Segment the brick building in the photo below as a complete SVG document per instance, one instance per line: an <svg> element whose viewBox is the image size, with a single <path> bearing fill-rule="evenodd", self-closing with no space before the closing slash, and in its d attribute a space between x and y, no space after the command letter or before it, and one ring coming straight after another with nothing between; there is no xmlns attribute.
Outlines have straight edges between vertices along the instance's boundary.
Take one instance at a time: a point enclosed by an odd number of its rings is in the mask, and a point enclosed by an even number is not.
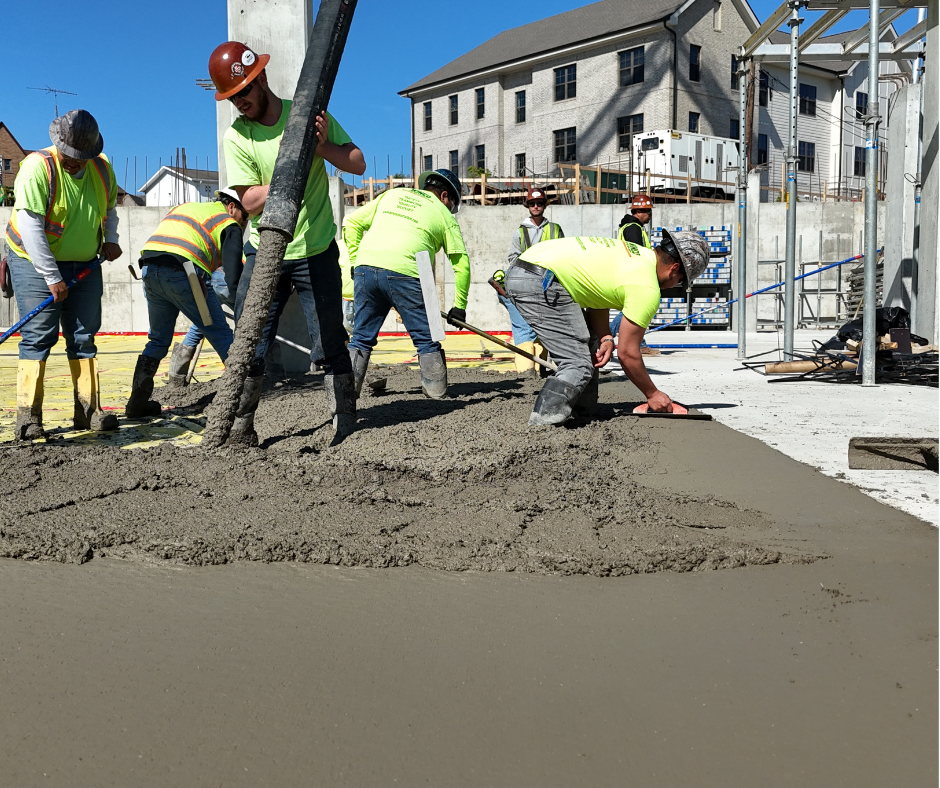
<svg viewBox="0 0 940 788"><path fill-rule="evenodd" d="M445 166L466 177L468 166L483 167L494 176L557 176L559 161L629 167L632 135L644 130L672 128L726 137L737 136L738 97L733 75L733 52L759 25L746 0L650 0L628 3L623 0L605 0L501 33L400 92L412 105L412 150L414 172Z"/></svg>
<svg viewBox="0 0 940 788"><path fill-rule="evenodd" d="M4 188L0 193L0 205L12 203L12 189L22 161L30 151L23 149L4 122L0 121L0 182ZM8 197L4 202L4 196Z"/></svg>

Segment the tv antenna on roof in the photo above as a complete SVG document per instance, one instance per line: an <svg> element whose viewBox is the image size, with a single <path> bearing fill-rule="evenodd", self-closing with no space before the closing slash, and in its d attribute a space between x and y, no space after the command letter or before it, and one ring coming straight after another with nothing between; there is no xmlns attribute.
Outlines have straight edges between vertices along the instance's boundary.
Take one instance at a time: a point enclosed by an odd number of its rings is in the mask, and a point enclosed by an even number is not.
<svg viewBox="0 0 940 788"><path fill-rule="evenodd" d="M54 88L48 86L44 87L31 87L27 88L54 94L55 112L55 117L59 117L59 114L57 100L59 94L68 95L79 95L76 93Z"/></svg>

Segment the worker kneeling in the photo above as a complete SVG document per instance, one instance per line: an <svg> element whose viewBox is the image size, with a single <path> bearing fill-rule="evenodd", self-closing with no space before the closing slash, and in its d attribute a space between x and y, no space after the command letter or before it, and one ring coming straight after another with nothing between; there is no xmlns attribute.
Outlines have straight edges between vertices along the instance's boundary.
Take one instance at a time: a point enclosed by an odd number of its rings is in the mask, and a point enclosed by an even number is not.
<svg viewBox="0 0 940 788"><path fill-rule="evenodd" d="M609 331L609 309L622 310L617 356L625 373L647 399L651 412L672 412L672 400L652 383L640 353L640 342L659 305L661 290L698 278L708 265L708 242L695 232L663 232L663 241L654 251L618 240L595 237L568 238L534 246L521 255L506 273L506 293L558 364L557 372L543 385L529 420L530 426L563 424L571 415L591 416L598 398L598 370L609 362L614 350L614 341Z"/></svg>
<svg viewBox="0 0 940 788"><path fill-rule="evenodd" d="M249 216L232 190L217 192L218 201L209 203L186 203L171 210L144 246L139 261L148 309L150 326L147 343L135 366L131 394L126 406L126 417L143 418L160 415L160 404L150 399L154 386L154 377L160 362L168 353L177 319L181 311L207 339L224 363L233 340L233 333L227 323L217 295L207 284L213 272L222 267L230 293L237 288L242 266L242 234Z"/></svg>
<svg viewBox="0 0 940 788"><path fill-rule="evenodd" d="M460 206L461 184L449 169L422 172L418 180L418 189L395 189L384 192L365 207L346 218L343 234L353 270L355 311L354 332L348 346L353 367L356 396L360 393L372 350L375 346L381 326L392 307L397 310L417 350L423 391L430 398L442 398L447 391L447 373L444 355L440 343L432 340L429 320L415 256L423 250L433 257L442 247L453 266L455 281L455 302L447 317L464 321L470 278L470 266L461 232L454 216Z"/></svg>

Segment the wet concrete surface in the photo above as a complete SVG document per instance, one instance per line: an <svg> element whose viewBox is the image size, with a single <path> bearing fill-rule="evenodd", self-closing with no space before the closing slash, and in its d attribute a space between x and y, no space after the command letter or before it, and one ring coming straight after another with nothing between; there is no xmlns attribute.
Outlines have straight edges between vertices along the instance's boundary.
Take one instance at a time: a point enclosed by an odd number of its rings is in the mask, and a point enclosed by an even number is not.
<svg viewBox="0 0 940 788"><path fill-rule="evenodd" d="M238 454L175 448L130 451L52 446L0 450L6 494L0 500L0 549L5 556L47 561L0 561L0 706L0 760L16 785L390 784L505 785L934 785L937 780L937 530L715 422L643 420L624 415L638 399L622 379L602 383L599 421L569 428L530 431L524 424L539 384L471 370L452 370L452 398L435 403L422 398L415 370L393 370L386 395L362 398L360 432L332 447L322 395L311 377L265 392L258 420L263 449ZM202 411L211 386L173 395L180 413Z"/></svg>

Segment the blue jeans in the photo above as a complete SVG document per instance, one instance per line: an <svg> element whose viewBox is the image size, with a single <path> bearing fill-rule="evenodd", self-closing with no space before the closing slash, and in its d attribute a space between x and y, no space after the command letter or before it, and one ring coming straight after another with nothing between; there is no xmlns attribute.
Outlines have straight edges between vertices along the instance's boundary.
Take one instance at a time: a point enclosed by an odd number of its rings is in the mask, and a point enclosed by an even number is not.
<svg viewBox="0 0 940 788"><path fill-rule="evenodd" d="M431 340L430 329L419 279L385 269L362 265L356 265L354 273L355 325L349 347L369 352L375 347L380 329L390 310L394 308L398 311L419 355L440 352L441 344Z"/></svg>
<svg viewBox="0 0 940 788"><path fill-rule="evenodd" d="M233 334L222 311L220 302L212 289L207 287L206 302L212 321L212 326L204 326L186 272L173 266L149 264L142 267L142 280L147 301L150 327L147 344L141 354L150 358L163 359L169 351L177 318L181 312L197 327L210 343L224 364L233 340Z"/></svg>
<svg viewBox="0 0 940 788"><path fill-rule="evenodd" d="M98 267L68 291L67 297L59 303L53 303L40 312L20 329L19 359L45 361L58 339L60 322L66 345L67 357L72 360L96 357L95 336L101 325L101 302L103 290L102 268ZM25 316L51 295L46 282L29 260L20 257L10 249L8 256L8 263L20 316ZM64 281L68 282L88 266L89 262L59 262L58 267Z"/></svg>
<svg viewBox="0 0 940 788"><path fill-rule="evenodd" d="M513 343L517 346L525 342L534 342L536 339L536 333L524 319L518 310L506 296L498 295L498 300L508 311L512 327Z"/></svg>
<svg viewBox="0 0 940 788"><path fill-rule="evenodd" d="M611 334L616 338L618 334L620 325L623 318L623 313L620 311L611 323L610 328ZM641 347L648 347L645 338L641 340Z"/></svg>
<svg viewBox="0 0 940 788"><path fill-rule="evenodd" d="M234 302L229 293L225 278L224 272L220 267L211 276L211 287L221 304L232 309L234 308ZM182 342L183 345L194 347L205 337L202 331L194 322L188 330ZM211 306L210 311L215 321L215 314L211 312Z"/></svg>
<svg viewBox="0 0 940 788"><path fill-rule="evenodd" d="M322 366L326 374L352 374L351 362L346 346L348 336L343 326L342 287L338 247L333 240L325 251L311 257L283 261L281 273L249 374L256 377L264 372L264 359L277 333L278 322L292 291L296 290L306 319L311 341L311 362ZM245 249L246 262L239 283L236 301L236 322L240 319L255 263L256 249L246 242Z"/></svg>

